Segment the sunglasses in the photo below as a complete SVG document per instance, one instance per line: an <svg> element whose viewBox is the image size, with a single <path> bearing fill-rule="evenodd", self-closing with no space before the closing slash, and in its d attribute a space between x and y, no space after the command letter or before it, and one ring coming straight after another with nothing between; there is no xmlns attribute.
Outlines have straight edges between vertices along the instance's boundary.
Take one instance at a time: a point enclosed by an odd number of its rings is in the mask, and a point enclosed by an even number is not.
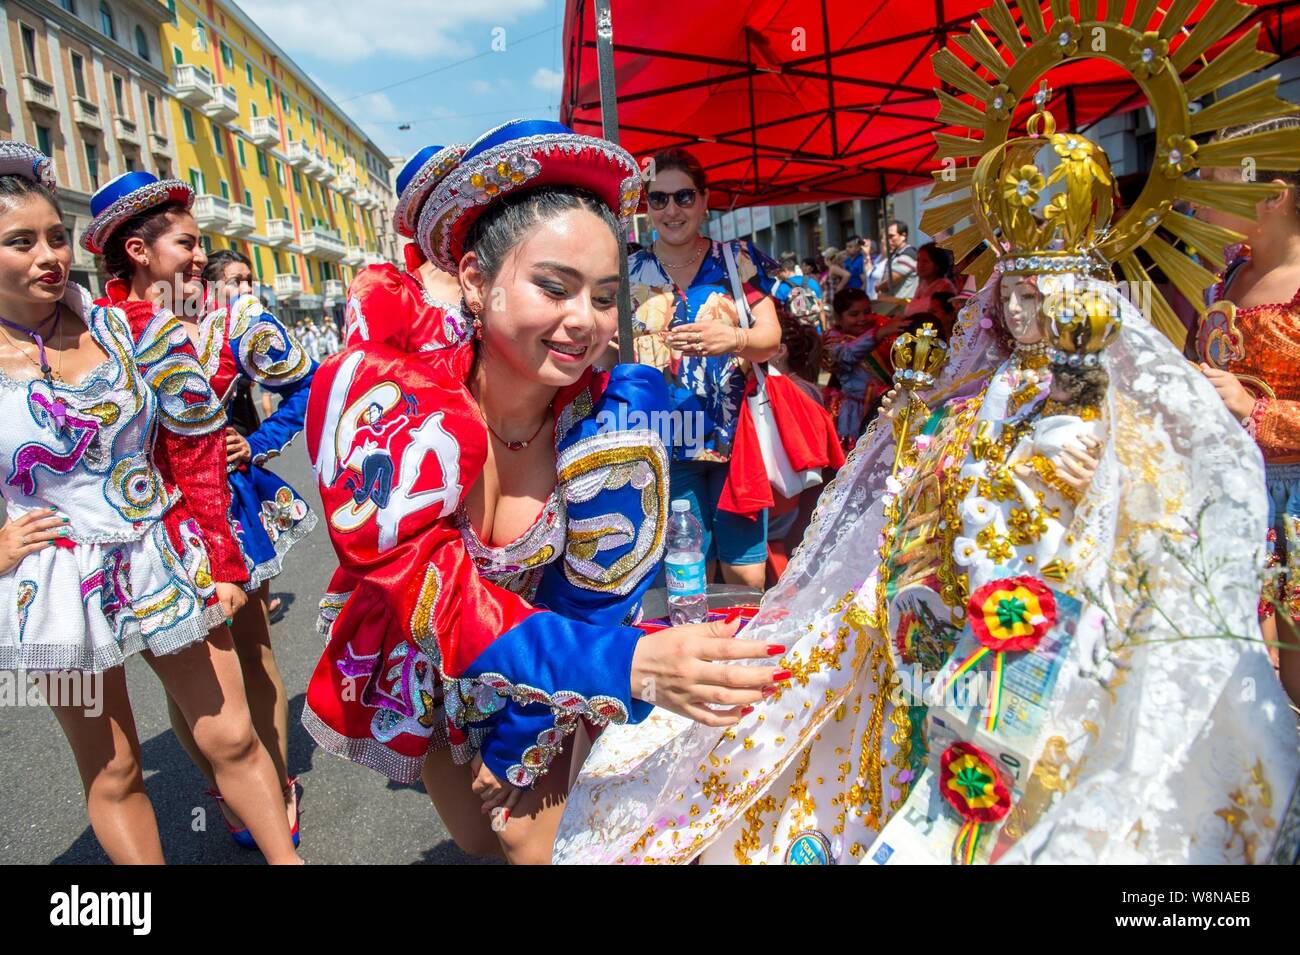
<svg viewBox="0 0 1300 955"><path fill-rule="evenodd" d="M689 208L693 206L698 192L693 188L684 188L671 193L659 191L650 191L647 196L648 207L655 210L663 210L671 197L679 208Z"/></svg>

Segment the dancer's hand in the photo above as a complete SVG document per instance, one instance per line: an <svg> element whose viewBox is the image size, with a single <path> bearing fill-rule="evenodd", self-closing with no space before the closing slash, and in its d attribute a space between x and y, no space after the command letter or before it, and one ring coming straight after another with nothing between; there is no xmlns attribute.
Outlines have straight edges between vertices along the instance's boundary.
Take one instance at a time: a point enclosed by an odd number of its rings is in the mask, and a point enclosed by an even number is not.
<svg viewBox="0 0 1300 955"><path fill-rule="evenodd" d="M775 667L728 665L725 661L769 658L785 652L785 647L746 640L732 639L740 624L739 620L677 626L640 638L633 656L631 678L632 696L709 726L720 727L733 725L783 681L790 679L790 674ZM724 709L711 709L709 704L722 705Z"/></svg>
<svg viewBox="0 0 1300 955"><path fill-rule="evenodd" d="M228 621L233 619L238 611L245 605L247 598L246 593L241 585L225 582L217 582L215 586L218 602Z"/></svg>
<svg viewBox="0 0 1300 955"><path fill-rule="evenodd" d="M0 529L0 575L6 574L15 567L27 556L51 546L56 539L69 536L68 519L51 510L38 509L29 510L21 516L7 522Z"/></svg>
<svg viewBox="0 0 1300 955"><path fill-rule="evenodd" d="M237 466L251 461L251 448L246 438L234 429L229 427L226 429L225 442L228 466Z"/></svg>
<svg viewBox="0 0 1300 955"><path fill-rule="evenodd" d="M503 822L508 821L510 812L521 798L523 790L498 779L482 760L480 754L475 754L470 763L470 769L472 777L471 790L482 799L481 811L485 814L492 815L494 819L500 818Z"/></svg>
<svg viewBox="0 0 1300 955"><path fill-rule="evenodd" d="M1253 412L1257 399L1242 386L1238 378L1228 371L1215 368L1203 362L1200 368L1212 385L1227 408L1239 421L1243 421Z"/></svg>

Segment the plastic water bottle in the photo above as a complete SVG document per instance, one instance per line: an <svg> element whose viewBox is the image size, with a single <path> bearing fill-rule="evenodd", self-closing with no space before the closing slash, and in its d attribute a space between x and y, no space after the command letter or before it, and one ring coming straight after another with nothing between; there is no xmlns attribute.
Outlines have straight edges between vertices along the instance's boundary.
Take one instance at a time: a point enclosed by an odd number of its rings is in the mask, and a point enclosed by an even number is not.
<svg viewBox="0 0 1300 955"><path fill-rule="evenodd" d="M692 512L688 500L672 500L665 563L670 619L673 626L703 622L708 614L704 556L702 549L703 534L701 525Z"/></svg>

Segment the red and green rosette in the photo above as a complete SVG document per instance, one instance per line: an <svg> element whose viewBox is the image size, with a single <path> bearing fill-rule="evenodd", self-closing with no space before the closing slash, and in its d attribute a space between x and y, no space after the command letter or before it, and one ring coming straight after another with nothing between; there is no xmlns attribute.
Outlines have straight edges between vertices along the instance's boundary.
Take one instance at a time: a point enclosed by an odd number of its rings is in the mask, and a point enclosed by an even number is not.
<svg viewBox="0 0 1300 955"><path fill-rule="evenodd" d="M1000 822L1011 809L1011 797L992 759L978 747L965 742L958 742L951 745L941 756L939 785L941 794L965 821L953 846L954 862L968 866L975 861L983 825Z"/></svg>
<svg viewBox="0 0 1300 955"><path fill-rule="evenodd" d="M980 587L971 595L967 607L967 617L980 646L958 666L942 688L945 696L955 683L974 668L989 654L993 655L989 703L985 719L985 729L991 733L997 728L1002 692L1006 653L1032 651L1057 621L1057 608L1053 593L1042 581L1028 575L994 580Z"/></svg>

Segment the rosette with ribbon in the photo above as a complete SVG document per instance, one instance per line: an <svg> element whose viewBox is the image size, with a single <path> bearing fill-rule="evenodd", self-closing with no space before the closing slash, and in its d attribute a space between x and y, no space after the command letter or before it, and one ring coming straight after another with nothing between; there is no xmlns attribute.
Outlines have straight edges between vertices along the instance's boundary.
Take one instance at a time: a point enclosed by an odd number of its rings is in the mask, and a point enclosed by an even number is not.
<svg viewBox="0 0 1300 955"><path fill-rule="evenodd" d="M970 743L956 741L941 756L939 788L942 795L964 821L952 848L955 864L971 865L976 858L983 825L1001 821L1011 809L1011 794L1003 783L998 768L986 753Z"/></svg>
<svg viewBox="0 0 1300 955"><path fill-rule="evenodd" d="M972 670L989 654L994 654L989 699L984 728L990 733L997 729L1002 693L1006 653L1033 650L1057 620L1056 601L1050 589L1038 579L1027 576L996 579L978 588L971 596L967 606L970 625L980 646L960 664L945 683L942 692L945 698L955 682Z"/></svg>

